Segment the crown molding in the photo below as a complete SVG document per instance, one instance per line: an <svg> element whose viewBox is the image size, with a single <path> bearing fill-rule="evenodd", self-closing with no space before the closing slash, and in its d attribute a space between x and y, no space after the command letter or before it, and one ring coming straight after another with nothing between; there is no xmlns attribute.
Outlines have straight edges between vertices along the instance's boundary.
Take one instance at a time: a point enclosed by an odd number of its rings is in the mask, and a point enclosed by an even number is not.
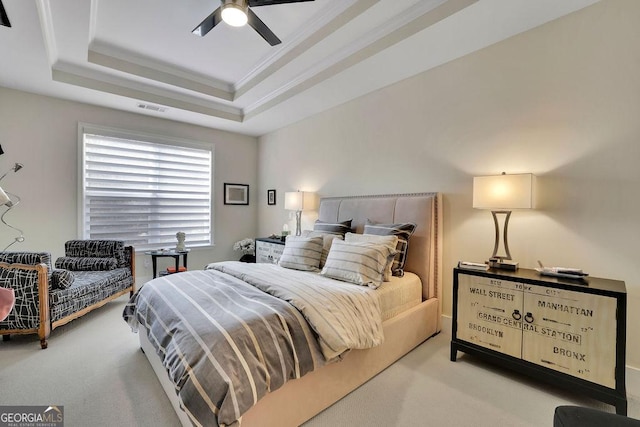
<svg viewBox="0 0 640 427"><path fill-rule="evenodd" d="M55 40L55 33L53 25L53 22L49 0L36 0L36 5L38 13L45 48L48 58L49 64L55 63L58 57L58 53Z"/></svg>
<svg viewBox="0 0 640 427"><path fill-rule="evenodd" d="M318 62L297 77L248 106L244 109L245 117L249 119L302 92L361 62L397 43L415 34L471 5L480 0L432 0L422 2L414 8L407 10L391 19L377 31L368 33L357 41Z"/></svg>
<svg viewBox="0 0 640 427"><path fill-rule="evenodd" d="M234 93L229 83L196 75L159 62L143 58L137 55L114 46L103 44L97 41L93 41L88 48L88 62L144 78L193 91L206 95L230 101L234 100Z"/></svg>
<svg viewBox="0 0 640 427"><path fill-rule="evenodd" d="M381 0L347 0L331 4L293 36L284 48L275 51L235 84L211 79L149 58L143 58L133 52L92 39L87 51L87 64L79 65L59 60L49 0L36 0L51 69L53 80L142 101L189 111L238 122L242 122L270 109L281 103L377 54L387 48L448 17L479 0L424 0L390 18L386 22L333 54L327 56L243 109L226 103L235 100L255 87L264 80L377 4ZM96 7L98 0L91 0L90 34L95 35ZM161 85L152 85L136 79L127 78L127 75L140 77ZM194 94L172 91L171 87L185 89ZM206 99L197 95L219 99L221 102ZM98 67L106 67L102 72ZM106 69L117 71L108 73Z"/></svg>
<svg viewBox="0 0 640 427"><path fill-rule="evenodd" d="M53 80L60 82L126 97L135 100L150 102L162 106L166 106L239 122L244 121L244 115L241 109L180 94L175 93L159 88L141 84L73 64L59 61L53 65L51 70Z"/></svg>
<svg viewBox="0 0 640 427"><path fill-rule="evenodd" d="M332 3L330 7L325 8L316 18L302 27L288 38L283 47L269 55L235 84L236 97L242 96L265 79L290 63L318 43L380 1L381 0L344 0L337 3Z"/></svg>

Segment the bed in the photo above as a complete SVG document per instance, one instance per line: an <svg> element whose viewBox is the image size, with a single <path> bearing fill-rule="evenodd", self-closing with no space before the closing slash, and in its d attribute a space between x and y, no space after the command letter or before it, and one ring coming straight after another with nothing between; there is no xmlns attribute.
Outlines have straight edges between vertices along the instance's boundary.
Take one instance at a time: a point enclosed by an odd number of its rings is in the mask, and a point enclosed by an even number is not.
<svg viewBox="0 0 640 427"><path fill-rule="evenodd" d="M440 193L415 193L394 195L338 197L320 199L318 222L336 224L351 220L351 232L359 234L372 224L416 224L409 240L403 278L393 277L373 291L372 286L353 286L315 273L288 269L277 265L228 262L210 264L206 270L182 273L153 280L141 288L140 293L147 286L175 288L189 300L187 289L202 281L207 290L210 276L228 290L208 299L219 305L226 294L242 294L232 297L245 299L233 309L225 309L235 317L240 308L256 312L258 308L248 307L246 300L264 307L263 294L275 295L284 300L293 322L303 319L295 328L285 327L284 332L291 347L295 363L281 363L283 375L294 379L268 374L267 393L256 398L256 384L236 386L236 389L252 388L253 401L247 410L238 408L241 397L232 402L228 396L221 405L208 404L217 411L225 405L234 406L239 419L219 424L249 426L294 426L302 424L358 387L414 348L441 330L442 201ZM160 308L137 300L135 295L125 309L125 319L139 330L140 344L183 426L208 424L205 418L193 413L198 404L185 401L197 393L200 406L207 406L206 389L217 387L217 373L208 379L188 378L195 369L187 362L176 371L176 359L190 360L186 354L168 354L171 336L177 327L169 321L163 323L163 328L171 332L167 338L158 339L153 332L154 326L135 313L145 304L150 305L146 312L160 312ZM361 308L378 305L371 317L347 322L341 317L326 327L322 325L328 315L306 316L317 308L296 300L304 291L297 284L304 284L307 289L329 289L330 295L346 287L357 294L348 296L358 308L354 311L342 310L336 316L370 316ZM363 336L347 331L348 341L337 341L331 336L325 339L323 330L348 323L345 327L368 330ZM282 272L287 276L280 281L291 284L292 288L275 289L269 278ZM210 315L215 309L203 309L201 314L217 325L224 324L227 331L227 320ZM247 366L244 360L228 371L234 374L243 370L262 369ZM259 294L244 294L246 288L256 288ZM252 332L247 341L263 339ZM170 306L176 298L164 297ZM299 304L298 310L292 309L288 303ZM279 322L291 325L278 314ZM218 356L209 356L209 360L218 360ZM306 341L300 337L317 337ZM223 343L239 341L234 338ZM232 381L224 390L234 386Z"/></svg>

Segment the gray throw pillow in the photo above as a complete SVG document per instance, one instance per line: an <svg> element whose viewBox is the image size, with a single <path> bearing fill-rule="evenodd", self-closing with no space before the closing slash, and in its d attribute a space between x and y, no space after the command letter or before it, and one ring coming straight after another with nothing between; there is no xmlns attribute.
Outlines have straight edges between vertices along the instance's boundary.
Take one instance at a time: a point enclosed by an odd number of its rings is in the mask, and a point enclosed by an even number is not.
<svg viewBox="0 0 640 427"><path fill-rule="evenodd" d="M392 266L392 275L400 277L404 276L404 271L409 243L409 239L414 232L417 224L409 223L383 224L377 224L367 219L367 223L364 228L364 234L381 235L394 235L398 237L397 249L398 253L397 253Z"/></svg>
<svg viewBox="0 0 640 427"><path fill-rule="evenodd" d="M312 230L324 233L340 235L344 238L344 236L346 233L351 231L352 219L340 222L326 222L317 219Z"/></svg>

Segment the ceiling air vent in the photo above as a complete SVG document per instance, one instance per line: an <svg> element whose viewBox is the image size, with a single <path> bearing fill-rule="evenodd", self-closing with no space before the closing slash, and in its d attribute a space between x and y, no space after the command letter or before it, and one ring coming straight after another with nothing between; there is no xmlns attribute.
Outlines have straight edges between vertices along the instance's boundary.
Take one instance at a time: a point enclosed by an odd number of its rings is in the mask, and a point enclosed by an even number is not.
<svg viewBox="0 0 640 427"><path fill-rule="evenodd" d="M139 103L136 106L142 109L163 113L167 111L167 108L160 106L151 104Z"/></svg>

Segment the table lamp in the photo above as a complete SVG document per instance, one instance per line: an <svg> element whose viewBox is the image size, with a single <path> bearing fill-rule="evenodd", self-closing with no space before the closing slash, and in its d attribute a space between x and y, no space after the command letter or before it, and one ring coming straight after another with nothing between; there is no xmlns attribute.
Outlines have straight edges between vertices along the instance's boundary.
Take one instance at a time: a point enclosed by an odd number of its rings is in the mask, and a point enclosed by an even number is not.
<svg viewBox="0 0 640 427"><path fill-rule="evenodd" d="M489 261L489 267L513 270L518 269L518 263L513 261L508 247L508 225L512 209L530 209L534 207L534 194L533 187L535 177L531 174L517 174L507 175L503 171L502 175L474 177L473 186L473 208L480 209L491 209L495 227L495 240L493 252ZM503 238L504 254L499 256L500 240L500 229L498 215L504 216L503 231Z"/></svg>
<svg viewBox="0 0 640 427"><path fill-rule="evenodd" d="M285 192L285 200L284 204L286 210L295 211L296 213L296 236L301 236L301 214L303 210L312 210L316 208L315 203L315 193L297 191L295 192Z"/></svg>

